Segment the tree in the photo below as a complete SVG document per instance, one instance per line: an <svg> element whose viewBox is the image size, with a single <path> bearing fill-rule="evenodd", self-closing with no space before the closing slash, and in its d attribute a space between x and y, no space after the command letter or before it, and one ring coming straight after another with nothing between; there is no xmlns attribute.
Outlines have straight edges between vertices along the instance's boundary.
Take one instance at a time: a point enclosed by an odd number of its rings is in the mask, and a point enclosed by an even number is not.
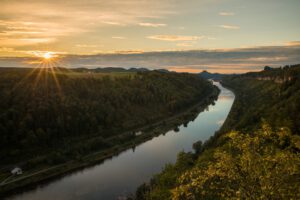
<svg viewBox="0 0 300 200"><path fill-rule="evenodd" d="M202 141L198 141L194 143L193 146L194 151L195 149L195 154L197 155L201 153L202 151L202 147L203 149L202 145L203 145Z"/></svg>
<svg viewBox="0 0 300 200"><path fill-rule="evenodd" d="M213 156L207 164L203 167L198 166L180 176L178 180L179 184L176 188L172 190L173 200L189 199L299 199L300 195L299 191L300 187L299 177L300 175L300 158L299 153L295 153L293 149L300 150L300 137L291 135L288 129L282 129L274 131L267 124L263 124L262 128L253 135L236 132L231 132L225 136L228 140L227 143L215 150ZM287 140L291 141L289 146L286 145Z"/></svg>

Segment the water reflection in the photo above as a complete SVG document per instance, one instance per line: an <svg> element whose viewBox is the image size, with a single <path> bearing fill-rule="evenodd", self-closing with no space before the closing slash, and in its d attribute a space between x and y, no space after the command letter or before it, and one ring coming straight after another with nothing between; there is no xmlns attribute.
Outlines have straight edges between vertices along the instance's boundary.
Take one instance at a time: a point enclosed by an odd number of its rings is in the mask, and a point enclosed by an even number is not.
<svg viewBox="0 0 300 200"><path fill-rule="evenodd" d="M220 96L214 105L209 106L206 110L201 113L192 121L186 123L178 127L177 133L170 131L140 145L121 153L116 157L107 160L102 163L92 167L87 168L79 172L73 173L60 179L31 191L8 198L15 200L70 200L80 200L84 199L89 200L94 200L105 199L107 200L120 198L134 192L137 187L146 181L150 180L153 174L160 172L163 167L168 163L174 163L178 152L183 151L191 151L193 143L200 140L205 141L217 131L223 123L226 118L234 100L234 96L232 92L222 87L219 83L215 83L221 90Z"/></svg>

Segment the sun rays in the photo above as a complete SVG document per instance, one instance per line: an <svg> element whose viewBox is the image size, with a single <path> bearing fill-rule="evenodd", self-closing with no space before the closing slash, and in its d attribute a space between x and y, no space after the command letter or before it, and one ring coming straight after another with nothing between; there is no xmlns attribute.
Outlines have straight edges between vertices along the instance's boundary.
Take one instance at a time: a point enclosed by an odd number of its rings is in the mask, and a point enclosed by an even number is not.
<svg viewBox="0 0 300 200"><path fill-rule="evenodd" d="M45 88L48 93L50 90L51 85L50 84L54 83L56 89L60 97L62 96L61 85L58 76L63 73L62 69L64 66L59 55L58 55L53 52L41 52L43 53L38 52L40 53L35 53L35 55L34 60L31 61L33 65L33 67L24 77L24 78L17 82L14 88L15 89L16 89L21 86L26 81L32 81L32 89L31 87L32 92L36 92L39 87L41 87Z"/></svg>
<svg viewBox="0 0 300 200"><path fill-rule="evenodd" d="M61 94L61 89L59 81L57 77L57 75L60 71L59 66L60 68L61 64L59 60L59 56L54 54L53 52L46 52L40 55L39 56L40 62L36 69L40 70L35 78L34 84L34 88L36 88L37 84L41 82L41 80L44 80L47 88L48 84L48 77L49 75L52 76L59 94Z"/></svg>

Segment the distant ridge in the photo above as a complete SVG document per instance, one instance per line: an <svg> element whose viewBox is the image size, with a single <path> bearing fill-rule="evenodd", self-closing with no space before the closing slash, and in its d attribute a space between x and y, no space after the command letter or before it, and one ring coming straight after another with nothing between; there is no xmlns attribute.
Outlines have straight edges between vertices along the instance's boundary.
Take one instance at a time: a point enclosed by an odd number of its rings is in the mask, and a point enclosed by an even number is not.
<svg viewBox="0 0 300 200"><path fill-rule="evenodd" d="M127 72L143 72L152 71L167 72L165 73L169 72L168 70L164 69L158 69L150 70L146 68L136 68L134 67L127 69L119 67L106 67L100 68L101 67L93 69L83 68L71 68L69 69L78 72L88 72L101 73L105 73L120 72L118 73Z"/></svg>
<svg viewBox="0 0 300 200"><path fill-rule="evenodd" d="M225 74L215 73L211 73L205 70L203 72L199 73L200 76L205 79L221 80L223 78L227 76L231 75L233 74Z"/></svg>

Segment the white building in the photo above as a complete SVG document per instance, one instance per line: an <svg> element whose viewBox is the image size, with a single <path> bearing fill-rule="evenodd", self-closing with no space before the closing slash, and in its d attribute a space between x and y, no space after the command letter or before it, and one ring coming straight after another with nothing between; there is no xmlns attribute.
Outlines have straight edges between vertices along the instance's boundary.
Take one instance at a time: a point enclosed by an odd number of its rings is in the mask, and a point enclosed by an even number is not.
<svg viewBox="0 0 300 200"><path fill-rule="evenodd" d="M14 175L21 175L22 173L22 169L18 167L16 167L10 171L12 172L11 173Z"/></svg>

